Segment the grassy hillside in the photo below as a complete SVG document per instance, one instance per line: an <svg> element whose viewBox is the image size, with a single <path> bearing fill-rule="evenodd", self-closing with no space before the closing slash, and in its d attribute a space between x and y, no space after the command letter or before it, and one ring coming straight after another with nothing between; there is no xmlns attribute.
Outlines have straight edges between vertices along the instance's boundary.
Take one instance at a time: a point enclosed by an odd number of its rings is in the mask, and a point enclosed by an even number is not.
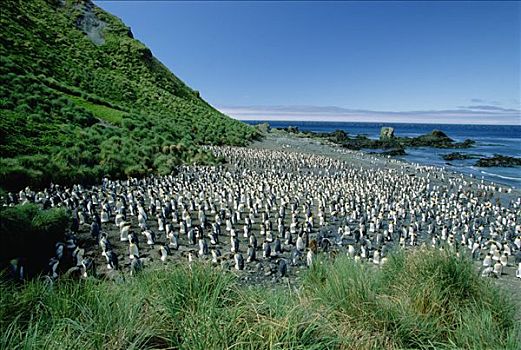
<svg viewBox="0 0 521 350"><path fill-rule="evenodd" d="M85 0L33 0L25 1L5 0L0 14L0 75L2 82L0 86L0 168L1 186L10 190L27 185L40 186L52 181L64 183L80 182L87 183L95 181L105 174L114 177L144 174L150 172L169 173L176 164L183 162L211 162L212 158L197 146L203 144L221 144L242 145L256 135L253 128L229 118L210 106L155 58L147 47L133 38L129 28L118 19Z"/></svg>
<svg viewBox="0 0 521 350"><path fill-rule="evenodd" d="M51 287L40 281L32 281L19 288L8 284L0 285L0 348L11 349L305 349L519 349L519 327L514 321L515 309L504 295L490 282L480 278L469 260L435 250L395 254L383 269L375 269L371 266L358 264L344 257L318 263L305 274L301 287L295 289L280 285L268 291L262 287L240 287L233 274L203 265L149 268L137 276L114 282L90 279L82 282L61 280Z"/></svg>

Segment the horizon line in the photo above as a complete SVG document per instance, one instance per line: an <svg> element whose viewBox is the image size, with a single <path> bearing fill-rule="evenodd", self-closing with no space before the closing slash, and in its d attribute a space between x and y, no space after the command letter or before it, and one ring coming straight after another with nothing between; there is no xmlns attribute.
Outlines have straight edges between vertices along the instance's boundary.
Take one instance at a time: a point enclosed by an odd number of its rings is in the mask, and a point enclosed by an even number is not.
<svg viewBox="0 0 521 350"><path fill-rule="evenodd" d="M415 124L438 125L467 125L490 126L508 126L521 127L521 124L497 124L475 123L461 123L439 122L409 122L401 121L397 122L393 121L371 121L353 120L347 121L343 120L339 121L329 120L305 120L295 119L291 120L287 119L250 119L238 118L230 116L232 118L239 121L244 122L261 122L265 123L274 122L285 122L289 123L294 122L307 123L305 122L314 123L356 123L379 124Z"/></svg>
<svg viewBox="0 0 521 350"><path fill-rule="evenodd" d="M347 122L392 123L415 123L461 125L521 125L521 110L514 108L507 108L486 104L476 105L459 106L449 109L405 111L381 111L366 109L356 109L334 106L286 105L264 106L260 105L240 106L217 106L218 110L235 119L245 121L259 120L264 121L284 121Z"/></svg>

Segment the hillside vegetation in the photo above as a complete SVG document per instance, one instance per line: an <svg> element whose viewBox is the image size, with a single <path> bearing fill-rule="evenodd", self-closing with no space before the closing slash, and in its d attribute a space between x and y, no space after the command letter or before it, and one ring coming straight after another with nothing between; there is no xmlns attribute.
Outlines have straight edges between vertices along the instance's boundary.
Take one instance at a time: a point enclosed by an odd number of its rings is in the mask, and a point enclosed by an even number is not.
<svg viewBox="0 0 521 350"><path fill-rule="evenodd" d="M515 309L501 291L490 282L479 277L470 260L437 250L395 253L382 269L356 263L344 256L336 259L319 261L306 273L299 288L280 285L268 291L263 287L240 287L234 274L199 264L152 268L145 269L141 274L116 282L89 279L81 282L63 279L52 285L35 279L18 288L10 284L0 284L0 348L9 349L284 349L519 349L519 327L514 320Z"/></svg>
<svg viewBox="0 0 521 350"><path fill-rule="evenodd" d="M197 146L204 144L217 144L244 145L256 135L254 128L233 120L214 109L155 58L146 46L134 39L130 29L118 19L85 0L33 0L25 1L5 0L0 11L0 74L2 83L0 87L0 168L1 188L13 190L29 185L42 186L52 181L65 184L94 182L106 175L113 177L139 176L152 172L164 174L172 171L175 165L186 162L214 162L212 156Z"/></svg>

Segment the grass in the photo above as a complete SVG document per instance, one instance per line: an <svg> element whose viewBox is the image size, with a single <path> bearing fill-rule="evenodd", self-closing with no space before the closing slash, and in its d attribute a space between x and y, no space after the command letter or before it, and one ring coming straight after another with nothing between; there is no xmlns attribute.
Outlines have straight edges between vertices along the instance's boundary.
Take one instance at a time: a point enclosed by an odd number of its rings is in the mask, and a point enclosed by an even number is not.
<svg viewBox="0 0 521 350"><path fill-rule="evenodd" d="M319 261L304 275L301 288L293 290L281 286L274 289L238 286L234 275L203 265L150 268L141 274L118 282L92 280L78 281L61 280L51 287L40 281L32 281L20 288L3 283L0 295L0 349L68 349L72 348L93 349L311 349L519 349L519 327L513 322L515 309L505 295L476 274L470 261L440 251L427 251L409 253L396 253L382 270L355 263L345 257Z"/></svg>
<svg viewBox="0 0 521 350"><path fill-rule="evenodd" d="M91 112L94 116L98 118L106 121L113 124L119 125L124 116L128 115L127 113L110 107L98 104L85 100L80 97L69 95L65 96L73 102L78 106L82 107Z"/></svg>

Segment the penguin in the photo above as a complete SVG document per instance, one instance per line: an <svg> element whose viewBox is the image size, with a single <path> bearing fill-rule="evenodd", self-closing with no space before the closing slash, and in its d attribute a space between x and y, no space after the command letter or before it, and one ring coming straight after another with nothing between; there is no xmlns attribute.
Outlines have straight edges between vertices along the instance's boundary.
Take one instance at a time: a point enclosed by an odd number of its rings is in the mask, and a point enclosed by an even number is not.
<svg viewBox="0 0 521 350"><path fill-rule="evenodd" d="M23 260L22 258L15 258L10 261L9 268L10 277L15 281L20 282L24 280L26 276L24 267ZM51 270L52 272L52 267Z"/></svg>
<svg viewBox="0 0 521 350"><path fill-rule="evenodd" d="M55 257L54 257L50 259L48 265L50 273L50 277L54 279L58 277L58 273L59 259L58 259Z"/></svg>
<svg viewBox="0 0 521 350"><path fill-rule="evenodd" d="M170 238L169 247L175 250L178 250L179 248L179 238L176 232L170 236Z"/></svg>
<svg viewBox="0 0 521 350"><path fill-rule="evenodd" d="M285 259L279 259L278 266L278 270L280 277L286 277L288 269L287 264Z"/></svg>
<svg viewBox="0 0 521 350"><path fill-rule="evenodd" d="M307 267L312 267L314 260L314 254L312 250L310 249L309 249L306 256L306 263Z"/></svg>
<svg viewBox="0 0 521 350"><path fill-rule="evenodd" d="M503 266L507 266L508 264L508 256L506 252L504 252L501 256L499 260L499 261Z"/></svg>
<svg viewBox="0 0 521 350"><path fill-rule="evenodd" d="M494 271L493 267L489 266L489 267L484 268L481 274L482 277L492 277L492 276L496 277L495 273L494 275Z"/></svg>
<svg viewBox="0 0 521 350"><path fill-rule="evenodd" d="M248 245L247 254L247 261L248 263L252 262L256 260L256 251L253 247L252 245Z"/></svg>
<svg viewBox="0 0 521 350"><path fill-rule="evenodd" d="M76 266L81 266L84 256L85 250L77 246L73 252L72 256L73 258L73 264Z"/></svg>
<svg viewBox="0 0 521 350"><path fill-rule="evenodd" d="M211 250L212 258L212 262L213 264L217 264L218 263L218 259L221 257L221 253L219 249L213 249Z"/></svg>
<svg viewBox="0 0 521 350"><path fill-rule="evenodd" d="M274 250L276 254L282 254L282 247L280 239L277 237L274 242Z"/></svg>
<svg viewBox="0 0 521 350"><path fill-rule="evenodd" d="M298 249L294 248L292 251L291 258L291 264L294 266L298 265L302 256L302 254Z"/></svg>
<svg viewBox="0 0 521 350"><path fill-rule="evenodd" d="M242 254L238 253L235 253L234 257L235 265L235 269L240 271L244 269L244 260Z"/></svg>
<svg viewBox="0 0 521 350"><path fill-rule="evenodd" d="M486 268L487 267L491 267L493 265L492 258L491 254L489 252L484 259L483 262L482 266Z"/></svg>
<svg viewBox="0 0 521 350"><path fill-rule="evenodd" d="M129 258L130 260L139 259L139 250L137 245L133 239L130 240L129 249Z"/></svg>
<svg viewBox="0 0 521 350"><path fill-rule="evenodd" d="M236 237L232 237L231 240L231 253L238 253L239 251L239 239Z"/></svg>
<svg viewBox="0 0 521 350"><path fill-rule="evenodd" d="M501 277L503 269L503 265L498 261L494 264L493 269L494 274L498 277Z"/></svg>
<svg viewBox="0 0 521 350"><path fill-rule="evenodd" d="M257 248L257 241L256 236L252 233L249 238L249 244L255 251Z"/></svg>
<svg viewBox="0 0 521 350"><path fill-rule="evenodd" d="M284 236L285 242L285 244L288 245L293 245L293 241L292 234L290 231L286 230L285 233L285 238Z"/></svg>
<svg viewBox="0 0 521 350"><path fill-rule="evenodd" d="M159 251L160 259L163 263L164 262L166 261L168 256L170 253L170 248L168 244L164 244L159 247Z"/></svg>
<svg viewBox="0 0 521 350"><path fill-rule="evenodd" d="M205 256L206 256L209 254L208 250L208 246L206 241L204 238L200 238L199 241L199 249L198 254L200 257Z"/></svg>
<svg viewBox="0 0 521 350"><path fill-rule="evenodd" d="M130 230L131 224L124 221L123 220L120 224L120 241L128 241L128 237Z"/></svg>
<svg viewBox="0 0 521 350"><path fill-rule="evenodd" d="M102 232L101 235L101 237L99 241L99 245L102 251L102 255L105 256L106 252L112 249L111 243L109 241L106 233Z"/></svg>
<svg viewBox="0 0 521 350"><path fill-rule="evenodd" d="M147 239L147 243L150 247L151 246L155 244L155 236L154 232L148 229L147 229L142 232L142 233Z"/></svg>
<svg viewBox="0 0 521 350"><path fill-rule="evenodd" d="M107 262L107 269L111 270L115 270L118 269L119 264L117 254L112 250L108 250L105 254L105 255Z"/></svg>
<svg viewBox="0 0 521 350"><path fill-rule="evenodd" d="M96 269L94 260L90 258L84 258L81 265L82 276L85 278L90 277L88 276L95 277L96 275Z"/></svg>
<svg viewBox="0 0 521 350"><path fill-rule="evenodd" d="M271 248L270 243L266 240L265 240L262 247L263 249L263 258L265 259L269 259L271 256Z"/></svg>
<svg viewBox="0 0 521 350"><path fill-rule="evenodd" d="M301 252L305 250L305 245L302 236L299 235L297 238L296 245L296 249L300 251Z"/></svg>

